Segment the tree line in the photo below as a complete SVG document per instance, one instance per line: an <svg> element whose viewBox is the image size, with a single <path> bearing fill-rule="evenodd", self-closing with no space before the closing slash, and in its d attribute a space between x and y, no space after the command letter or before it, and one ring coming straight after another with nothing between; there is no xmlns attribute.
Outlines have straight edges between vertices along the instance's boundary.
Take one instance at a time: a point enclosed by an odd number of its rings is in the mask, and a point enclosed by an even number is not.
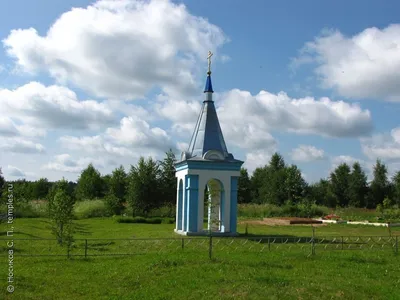
<svg viewBox="0 0 400 300"><path fill-rule="evenodd" d="M36 181L18 180L9 182L13 184L13 194L16 204L36 200L46 200L51 204L54 200L58 192L62 190L62 195L68 198L68 203L73 206L76 201L103 199L115 215L119 215L127 205L131 207L134 215L140 215L144 216L154 209L159 207L168 205L172 206L175 204L176 184L174 163L177 161L174 154L171 150L166 153L164 160L158 161L151 158L146 159L141 157L135 166L131 166L127 173L122 165L114 170L111 174L103 175L90 163L81 173L76 183L63 179L57 182L49 182L46 178L42 178ZM5 182L0 170L0 197L4 204L6 200L5 189Z"/></svg>
<svg viewBox="0 0 400 300"><path fill-rule="evenodd" d="M296 165L287 165L280 154L275 153L271 158L268 164L255 170L250 178L246 169L242 169L239 184L238 199L239 203L265 203L277 205L291 204L295 204L303 202L309 202L329 207L346 207L375 208L380 205L386 207L390 207L396 205L400 206L400 170L391 178L389 178L387 166L378 159L374 165L372 182L368 182L365 171L361 167L360 163L356 162L351 166L345 163L338 165L330 174L327 179L321 179L318 183L308 184L303 177L300 171Z"/></svg>
<svg viewBox="0 0 400 300"><path fill-rule="evenodd" d="M400 171L392 178L388 177L387 166L378 159L374 167L372 181L368 183L366 173L358 162L350 166L346 163L342 163L334 169L328 177L312 184L307 183L297 165L287 165L280 153L275 153L266 165L255 169L251 177L245 168L241 168L238 189L238 203L247 203L271 204L279 206L288 204L293 205L306 202L331 207L355 207L376 208L379 204L387 207L400 204ZM157 161L151 158L140 158L136 165L132 165L127 173L122 165L109 174L103 175L91 164L82 171L76 183L63 180L56 182L51 182L44 178L34 181L18 180L12 182L15 201L47 200L51 203L59 190L70 199L69 203L86 200L103 199L107 204L114 214L120 214L126 206L130 207L134 215L145 216L153 209L163 206L174 206L176 202L176 191L177 185L174 164L176 160L174 153L170 150L166 154L163 160ZM0 187L5 186L5 181L0 168ZM0 188L0 198L5 202L5 197L2 193Z"/></svg>

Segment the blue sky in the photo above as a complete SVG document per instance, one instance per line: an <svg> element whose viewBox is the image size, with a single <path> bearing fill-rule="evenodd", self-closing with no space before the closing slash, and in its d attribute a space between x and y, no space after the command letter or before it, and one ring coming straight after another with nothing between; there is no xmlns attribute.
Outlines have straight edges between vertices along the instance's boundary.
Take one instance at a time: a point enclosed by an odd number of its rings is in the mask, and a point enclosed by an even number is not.
<svg viewBox="0 0 400 300"><path fill-rule="evenodd" d="M378 156L387 163L391 173L400 169L400 127L398 119L400 98L400 26L397 13L400 8L398 1L227 1L109 1L20 1L5 1L0 12L0 37L2 41L0 56L0 164L7 179L47 177L53 181L64 177L75 181L82 169L91 161L104 175L120 164L129 167L142 155L161 158L169 146L181 152L188 143L204 96L202 90L205 80L207 50L213 50L212 74L216 105L228 149L251 170L266 163L274 151L280 152L288 163L298 164L307 180L314 181L326 176L338 163L360 161L369 175Z"/></svg>

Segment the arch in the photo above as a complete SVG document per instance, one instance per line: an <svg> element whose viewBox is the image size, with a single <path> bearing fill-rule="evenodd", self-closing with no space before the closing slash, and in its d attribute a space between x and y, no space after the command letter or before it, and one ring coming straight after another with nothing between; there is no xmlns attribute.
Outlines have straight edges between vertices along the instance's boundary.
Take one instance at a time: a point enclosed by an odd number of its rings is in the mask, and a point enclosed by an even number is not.
<svg viewBox="0 0 400 300"><path fill-rule="evenodd" d="M181 179L179 179L178 187L177 200L177 210L176 225L176 229L178 230L182 230L183 228L183 197L184 193L183 184L183 180Z"/></svg>
<svg viewBox="0 0 400 300"><path fill-rule="evenodd" d="M225 216L225 194L224 185L220 179L212 178L207 180L206 184L207 194L203 202L204 211L204 215L208 214L207 215L207 220L206 227L207 231L218 232L224 232L225 230L224 222Z"/></svg>

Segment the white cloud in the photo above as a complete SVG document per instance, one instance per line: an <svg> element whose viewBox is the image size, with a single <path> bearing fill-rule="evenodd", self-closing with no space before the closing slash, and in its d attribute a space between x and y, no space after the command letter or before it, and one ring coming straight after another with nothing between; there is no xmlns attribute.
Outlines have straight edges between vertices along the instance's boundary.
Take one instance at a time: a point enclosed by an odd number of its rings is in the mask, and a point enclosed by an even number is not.
<svg viewBox="0 0 400 300"><path fill-rule="evenodd" d="M62 148L81 153L89 154L97 157L98 156L112 160L117 157L119 160L126 158L132 163L132 159L136 159L142 156L150 156L157 157L162 154L170 148L176 150L177 145L165 131L158 127L154 127L144 120L137 116L133 116L121 118L120 127L111 127L107 129L101 134L93 136L83 136L79 137L73 136L63 136L59 138Z"/></svg>
<svg viewBox="0 0 400 300"><path fill-rule="evenodd" d="M382 99L390 101L400 101L400 75L399 71L400 67L400 24L393 24L383 29L379 29L374 27L368 28L354 36L348 37L337 31L326 31L312 42L306 43L299 57L293 60L291 64L298 65L312 61L317 63L316 73L320 78L324 87L336 89L342 96L354 98L365 98Z"/></svg>
<svg viewBox="0 0 400 300"><path fill-rule="evenodd" d="M14 123L10 118L4 117L0 117L0 136L15 136L19 134L18 129L17 129L15 124Z"/></svg>
<svg viewBox="0 0 400 300"><path fill-rule="evenodd" d="M263 130L268 129L272 129L305 134L313 134L332 137L353 137L363 135L369 133L372 128L372 122L370 112L361 108L358 104L351 104L341 101L333 101L328 98L322 98L319 100L309 97L298 99L292 99L286 93L282 92L275 94L263 91L254 96L248 92L235 89L223 95L221 105L218 112L221 120L232 120L231 122L238 125L251 123Z"/></svg>
<svg viewBox="0 0 400 300"><path fill-rule="evenodd" d="M61 172L80 173L84 169L91 163L97 168L103 168L104 165L101 159L92 158L88 157L82 157L77 159L73 158L70 154L61 154L54 156L54 160L42 166L42 170L49 170Z"/></svg>
<svg viewBox="0 0 400 300"><path fill-rule="evenodd" d="M43 137L45 134L45 130L29 126L30 125L16 125L14 121L11 118L2 116L4 117L0 117L0 136L9 137L21 136L30 137Z"/></svg>
<svg viewBox="0 0 400 300"><path fill-rule="evenodd" d="M8 165L7 170L8 168L7 172L9 176L18 177L24 177L26 176L24 172L18 168L14 166Z"/></svg>
<svg viewBox="0 0 400 300"><path fill-rule="evenodd" d="M250 174L258 167L262 167L268 163L272 155L276 150L276 148L272 147L271 148L263 150L257 150L249 152L246 155L245 162L243 166L243 167L248 169L248 171Z"/></svg>
<svg viewBox="0 0 400 300"><path fill-rule="evenodd" d="M309 162L317 160L325 159L325 155L324 150L316 148L316 147L308 145L299 145L298 147L292 150L291 155L292 160L302 162Z"/></svg>
<svg viewBox="0 0 400 300"><path fill-rule="evenodd" d="M133 151L126 147L116 146L110 143L105 141L103 136L96 135L98 136L85 136L81 137L67 136L62 136L59 140L63 148L92 154L93 155L99 154L112 156L131 157L138 157Z"/></svg>
<svg viewBox="0 0 400 300"><path fill-rule="evenodd" d="M182 100L178 98L172 98L165 95L159 95L157 98L157 102L154 107L155 112L161 117L169 120L173 122L172 128L174 132L178 134L186 137L188 133L191 134L194 129L195 123L199 115L202 103L198 100Z"/></svg>
<svg viewBox="0 0 400 300"><path fill-rule="evenodd" d="M106 132L107 137L117 144L131 147L140 148L149 148L162 150L171 145L170 137L164 130L158 127L151 127L150 124L136 116L131 116L129 117L125 117L121 120L119 128L108 128Z"/></svg>
<svg viewBox="0 0 400 300"><path fill-rule="evenodd" d="M45 153L45 147L41 144L19 138L12 139L10 138L5 138L0 141L0 150L14 153L25 154L32 154Z"/></svg>
<svg viewBox="0 0 400 300"><path fill-rule="evenodd" d="M196 82L192 74L199 68L195 61L200 59L205 61L208 50L216 51L227 39L221 29L202 18L191 15L183 4L174 4L166 0L143 1L133 0L114 1L102 0L84 8L75 8L61 15L50 28L45 36L40 36L35 28L13 30L3 42L9 55L15 58L18 67L24 71L34 73L41 71L47 71L60 82L69 82L97 96L127 99L144 96L148 90L155 86L161 87L168 94L187 94L192 92L196 86Z"/></svg>
<svg viewBox="0 0 400 300"><path fill-rule="evenodd" d="M373 162L360 159L347 155L338 155L340 156L335 156L331 157L331 167L329 171L329 173L333 172L340 164L345 163L352 169L353 163L358 162L359 163L366 174L368 178L368 180L372 180L373 176Z"/></svg>
<svg viewBox="0 0 400 300"><path fill-rule="evenodd" d="M65 87L53 85L47 87L37 82L30 82L14 90L0 89L0 105L2 108L2 112L24 123L25 127L21 127L22 131L28 128L49 129L81 129L79 130L99 128L115 123L115 118L112 114L112 110L104 104L91 100L79 101L74 92Z"/></svg>
<svg viewBox="0 0 400 300"><path fill-rule="evenodd" d="M370 159L373 160L380 158L384 160L400 160L400 127L391 130L390 134L377 134L369 138L365 138L361 139L361 145L363 153Z"/></svg>
<svg viewBox="0 0 400 300"><path fill-rule="evenodd" d="M350 167L356 162L360 162L358 163L362 164L366 163L364 161L353 157L348 155L338 155L340 156L335 156L331 158L332 165L332 169L336 168L338 166L343 163L345 163L349 165Z"/></svg>
<svg viewBox="0 0 400 300"><path fill-rule="evenodd" d="M371 114L368 110L364 110L357 104L351 104L341 101L333 101L327 98L323 98L319 100L310 97L298 99L292 99L284 93L274 94L264 91L254 96L248 92L235 89L226 93L214 95L220 122L228 148L232 145L250 152L270 148L276 149L276 141L270 132L274 130L304 134L312 134L330 137L355 137L364 135L370 132L372 128ZM200 111L201 101L191 100L187 101L171 99L166 96L160 97L155 109L158 115L169 120L173 123L172 127L175 132L189 139Z"/></svg>

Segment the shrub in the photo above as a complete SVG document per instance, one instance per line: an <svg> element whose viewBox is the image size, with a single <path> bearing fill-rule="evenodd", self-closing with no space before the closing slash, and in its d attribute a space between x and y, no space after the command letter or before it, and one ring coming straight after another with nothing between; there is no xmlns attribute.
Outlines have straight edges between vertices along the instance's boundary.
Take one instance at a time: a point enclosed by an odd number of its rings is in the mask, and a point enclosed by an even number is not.
<svg viewBox="0 0 400 300"><path fill-rule="evenodd" d="M316 205L312 203L306 201L298 204L293 204L287 203L280 207L275 205L269 204L240 204L238 207L238 216L246 218L254 218L277 217L317 217L325 215L329 212L328 208Z"/></svg>
<svg viewBox="0 0 400 300"><path fill-rule="evenodd" d="M28 202L20 202L16 204L14 211L14 217L17 218L33 218L48 217L49 215L48 206L48 202L46 201L32 201ZM7 212L7 204L6 206L5 204L1 206L1 211Z"/></svg>
<svg viewBox="0 0 400 300"><path fill-rule="evenodd" d="M120 215L124 207L122 204L120 199L114 195L112 194L108 194L104 199L105 203L111 214L116 215Z"/></svg>
<svg viewBox="0 0 400 300"><path fill-rule="evenodd" d="M75 203L74 213L75 217L79 219L91 218L100 217L108 217L112 215L104 200L86 200L84 201Z"/></svg>
<svg viewBox="0 0 400 300"><path fill-rule="evenodd" d="M173 218L174 218L176 213L176 209L174 206L170 205L165 205L167 206L164 206L151 210L148 215L150 217Z"/></svg>

